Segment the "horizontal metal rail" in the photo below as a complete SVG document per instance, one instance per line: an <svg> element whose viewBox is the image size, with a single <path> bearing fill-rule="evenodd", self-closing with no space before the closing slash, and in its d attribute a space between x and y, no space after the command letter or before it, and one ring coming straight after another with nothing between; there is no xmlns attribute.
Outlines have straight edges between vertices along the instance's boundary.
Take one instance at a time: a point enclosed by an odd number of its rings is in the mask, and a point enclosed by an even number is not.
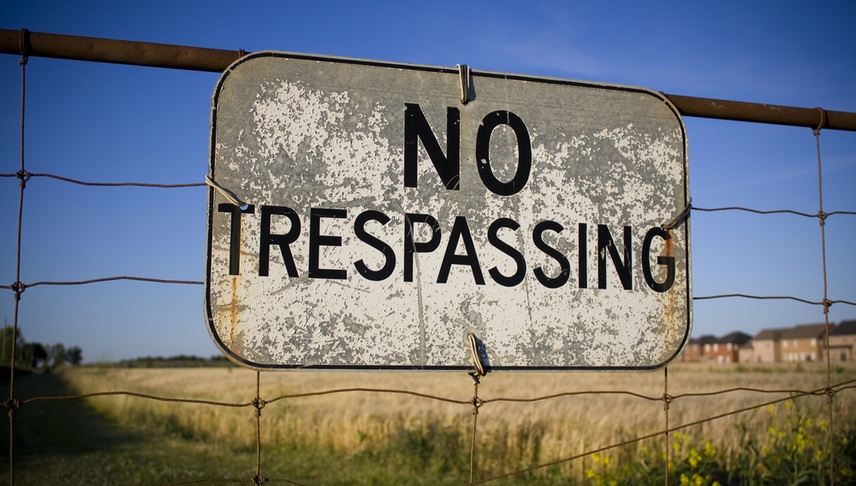
<svg viewBox="0 0 856 486"><path fill-rule="evenodd" d="M247 52L240 50L224 50L153 43L30 32L25 29L19 30L0 29L0 53L53 58L112 63L212 72L221 72ZM856 113L826 110L818 108L804 108L664 94L675 106L683 116L817 128L856 131Z"/></svg>

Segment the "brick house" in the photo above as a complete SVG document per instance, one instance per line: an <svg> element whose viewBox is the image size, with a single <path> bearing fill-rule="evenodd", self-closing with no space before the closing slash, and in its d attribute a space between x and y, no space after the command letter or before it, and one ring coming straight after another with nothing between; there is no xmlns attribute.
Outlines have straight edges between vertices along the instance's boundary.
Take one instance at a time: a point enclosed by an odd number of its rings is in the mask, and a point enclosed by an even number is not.
<svg viewBox="0 0 856 486"><path fill-rule="evenodd" d="M830 360L837 362L845 362L854 360L854 347L856 347L856 319L842 322L831 331L829 336Z"/></svg>
<svg viewBox="0 0 856 486"><path fill-rule="evenodd" d="M781 338L786 329L764 329L752 339L751 345L753 350L752 357L752 362L761 363L773 363L781 361Z"/></svg>
<svg viewBox="0 0 856 486"><path fill-rule="evenodd" d="M691 338L685 347L679 359L682 361L689 361L696 362L704 360L704 349L717 340L713 335L705 335L698 338Z"/></svg>
<svg viewBox="0 0 856 486"><path fill-rule="evenodd" d="M753 340L750 340L738 349L738 363L751 363L755 362L754 353L754 349Z"/></svg>
<svg viewBox="0 0 856 486"><path fill-rule="evenodd" d="M710 347L710 351L704 354L705 359L720 364L727 364L739 362L739 349L753 338L749 335L741 332L735 331L714 341Z"/></svg>
<svg viewBox="0 0 856 486"><path fill-rule="evenodd" d="M786 362L808 362L820 360L824 358L826 324L810 324L795 326L794 328L782 330L780 351L781 361ZM830 325L830 329L833 330L833 325Z"/></svg>

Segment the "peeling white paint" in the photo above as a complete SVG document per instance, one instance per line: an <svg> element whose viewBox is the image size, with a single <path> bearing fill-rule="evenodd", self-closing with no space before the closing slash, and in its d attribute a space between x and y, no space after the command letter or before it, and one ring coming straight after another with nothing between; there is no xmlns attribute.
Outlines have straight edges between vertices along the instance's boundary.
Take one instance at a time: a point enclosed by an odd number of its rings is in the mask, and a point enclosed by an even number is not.
<svg viewBox="0 0 856 486"><path fill-rule="evenodd" d="M224 74L214 100L212 173L218 182L255 207L255 213L242 215L239 276L229 276L231 214L219 211L220 194L214 194L209 210L210 238L206 298L210 333L227 356L242 364L261 369L309 366L366 367L467 367L466 334L473 331L486 344L492 367L508 368L625 369L658 367L672 359L688 336L691 319L688 225L672 230L671 253L676 259L675 286L658 294L646 285L639 256L646 231L674 218L687 203L685 132L678 116L657 94L638 89L513 80L477 73L473 75L478 98L463 107L457 99L457 74L381 64L299 59L268 55L251 58ZM474 140L484 116L496 110L509 110L525 121L531 139L532 169L527 185L513 196L499 196L486 189L478 174ZM461 117L460 191L445 190L420 142L417 188L404 187L404 103L419 103L444 152L446 148L446 108L457 107ZM270 276L258 276L261 206L285 206L296 210L301 224L299 237L290 247L299 277L288 277L279 245L270 246ZM597 225L607 225L620 253L624 226L632 226L632 290L622 289L608 254L607 289L598 289ZM413 283L403 279L405 213L429 214L441 225L439 249L415 255ZM454 221L465 216L486 284L476 285L469 265L452 265L447 284L436 282ZM394 249L396 264L389 278L372 282L356 272L354 261L377 270L385 261L381 253L354 235L354 219L368 209L388 215L389 223L370 222L365 230ZM310 207L347 210L345 218L321 218L318 233L341 238L341 245L319 245L320 268L346 270L347 279L309 278ZM499 231L499 238L521 251L527 266L523 282L513 287L500 286L488 273L492 267L509 276L516 268L513 259L488 242L487 228L499 218L512 218L521 229ZM567 257L571 268L567 283L556 289L544 287L533 274L536 267L552 278L560 273L559 263L533 243L532 228L546 219L563 225L563 232L545 231L544 241ZM490 164L499 180L512 178L520 155L513 132L500 126L491 137ZM578 227L586 223L587 280L580 283ZM651 254L655 281L666 279L656 259L666 248L658 238ZM272 217L271 234L286 235L292 229L286 217ZM413 228L417 243L431 239L425 224ZM454 254L466 253L460 240Z"/></svg>

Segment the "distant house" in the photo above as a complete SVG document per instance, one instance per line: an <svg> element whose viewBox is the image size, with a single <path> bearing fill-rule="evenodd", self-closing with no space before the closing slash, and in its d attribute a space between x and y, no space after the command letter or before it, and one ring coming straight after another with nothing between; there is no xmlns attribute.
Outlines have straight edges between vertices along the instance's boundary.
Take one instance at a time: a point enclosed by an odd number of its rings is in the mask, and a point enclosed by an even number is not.
<svg viewBox="0 0 856 486"><path fill-rule="evenodd" d="M764 329L752 339L752 348L753 350L752 361L758 363L773 363L781 361L781 338L786 329Z"/></svg>
<svg viewBox="0 0 856 486"><path fill-rule="evenodd" d="M755 362L754 355L755 357L753 340L750 340L738 349L738 363L751 363Z"/></svg>
<svg viewBox="0 0 856 486"><path fill-rule="evenodd" d="M739 362L739 349L752 339L750 335L740 332L733 332L718 339L711 345L711 349L709 353L705 353L705 358L718 364L727 364Z"/></svg>
<svg viewBox="0 0 856 486"><path fill-rule="evenodd" d="M721 364L734 363L759 363L808 362L824 360L826 353L826 324L807 324L787 328L765 329L759 332L755 337L736 331L720 338L708 335L689 340L680 358L683 361L701 361ZM831 360L840 362L856 360L856 319L843 322L837 326L829 324L829 344Z"/></svg>
<svg viewBox="0 0 856 486"><path fill-rule="evenodd" d="M739 349L751 340L751 336L741 332L733 332L720 338L710 335L705 335L698 338L690 339L681 356L681 361L691 361L695 362L702 361L711 362L721 364L734 363L738 362Z"/></svg>
<svg viewBox="0 0 856 486"><path fill-rule="evenodd" d="M856 320L851 320L842 322L831 331L829 335L830 361L845 362L854 360L854 347L856 347Z"/></svg>
<svg viewBox="0 0 856 486"><path fill-rule="evenodd" d="M782 330L781 339L781 361L788 362L808 362L820 360L824 357L826 324L810 324L808 325L800 325L793 328ZM831 323L830 330L834 328Z"/></svg>
<svg viewBox="0 0 856 486"><path fill-rule="evenodd" d="M705 335L698 338L691 338L681 354L680 360L685 361L691 361L695 362L703 360L705 348L710 349L710 345L717 340L713 335Z"/></svg>

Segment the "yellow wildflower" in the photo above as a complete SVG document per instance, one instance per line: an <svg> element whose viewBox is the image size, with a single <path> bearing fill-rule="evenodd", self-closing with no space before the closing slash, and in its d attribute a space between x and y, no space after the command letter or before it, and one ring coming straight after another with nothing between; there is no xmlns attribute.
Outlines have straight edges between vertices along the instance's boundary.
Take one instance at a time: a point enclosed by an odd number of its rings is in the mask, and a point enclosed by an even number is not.
<svg viewBox="0 0 856 486"><path fill-rule="evenodd" d="M698 465L701 458L701 456L698 451L694 448L691 448L689 456L687 460L690 465L692 468L696 468Z"/></svg>

